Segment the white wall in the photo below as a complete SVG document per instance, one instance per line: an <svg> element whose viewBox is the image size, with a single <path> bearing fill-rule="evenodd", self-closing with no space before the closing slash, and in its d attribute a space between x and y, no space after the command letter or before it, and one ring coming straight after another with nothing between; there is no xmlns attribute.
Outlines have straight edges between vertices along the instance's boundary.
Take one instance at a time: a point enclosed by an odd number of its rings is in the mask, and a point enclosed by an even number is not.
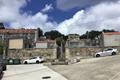
<svg viewBox="0 0 120 80"><path fill-rule="evenodd" d="M104 44L105 48L107 46L120 46L120 35L104 35Z"/></svg>
<svg viewBox="0 0 120 80"><path fill-rule="evenodd" d="M23 39L10 39L9 42L9 49L22 49L23 47Z"/></svg>
<svg viewBox="0 0 120 80"><path fill-rule="evenodd" d="M47 48L47 42L45 43L36 43L36 48Z"/></svg>

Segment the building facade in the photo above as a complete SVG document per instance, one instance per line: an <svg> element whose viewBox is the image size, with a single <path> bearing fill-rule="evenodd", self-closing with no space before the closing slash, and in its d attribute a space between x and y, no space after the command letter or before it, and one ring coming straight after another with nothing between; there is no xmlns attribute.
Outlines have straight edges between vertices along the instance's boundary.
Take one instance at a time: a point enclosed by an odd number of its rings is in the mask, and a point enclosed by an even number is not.
<svg viewBox="0 0 120 80"><path fill-rule="evenodd" d="M87 47L91 46L91 40L89 39L80 39L80 36L77 34L70 34L68 35L68 39L66 45L66 46L70 48L74 48Z"/></svg>
<svg viewBox="0 0 120 80"><path fill-rule="evenodd" d="M100 45L101 46L107 47L110 46L120 46L120 32L106 32L108 33L103 33L101 34L99 39Z"/></svg>
<svg viewBox="0 0 120 80"><path fill-rule="evenodd" d="M10 39L9 42L9 49L23 49L24 47L24 43L23 39Z"/></svg>
<svg viewBox="0 0 120 80"><path fill-rule="evenodd" d="M68 40L79 40L80 38L81 37L77 34L69 34L68 36Z"/></svg>
<svg viewBox="0 0 120 80"><path fill-rule="evenodd" d="M0 29L0 41L4 43L4 44L9 46L9 44L10 40L17 39L22 39L24 43L23 49L24 48L30 48L34 47L34 43L37 39L38 38L38 34L37 29ZM16 40L15 43L13 44L16 44Z"/></svg>
<svg viewBox="0 0 120 80"><path fill-rule="evenodd" d="M57 47L56 46L56 41L54 40L46 40L42 41L37 41L36 44L36 48L49 48L49 49Z"/></svg>

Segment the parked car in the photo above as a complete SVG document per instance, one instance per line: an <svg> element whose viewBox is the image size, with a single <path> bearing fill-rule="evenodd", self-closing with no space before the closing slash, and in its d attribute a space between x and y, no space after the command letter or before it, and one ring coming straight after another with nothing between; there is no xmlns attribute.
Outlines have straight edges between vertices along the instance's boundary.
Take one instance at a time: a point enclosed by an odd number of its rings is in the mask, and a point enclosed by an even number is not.
<svg viewBox="0 0 120 80"><path fill-rule="evenodd" d="M113 48L110 48L106 49L101 52L97 52L95 55L95 57L108 56L112 55L116 55L118 51L118 50Z"/></svg>
<svg viewBox="0 0 120 80"><path fill-rule="evenodd" d="M24 64L35 63L40 63L44 62L44 58L39 56L35 57L33 57L29 59L24 60L23 62Z"/></svg>

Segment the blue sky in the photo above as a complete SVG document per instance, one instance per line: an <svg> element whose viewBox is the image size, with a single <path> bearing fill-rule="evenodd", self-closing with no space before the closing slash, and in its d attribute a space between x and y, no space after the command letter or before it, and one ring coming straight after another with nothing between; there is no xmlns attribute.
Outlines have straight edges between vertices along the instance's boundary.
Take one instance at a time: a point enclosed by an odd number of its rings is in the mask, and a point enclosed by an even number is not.
<svg viewBox="0 0 120 80"><path fill-rule="evenodd" d="M48 5L52 4L53 10L52 10L48 12L45 13L52 19L49 20L53 20L59 23L63 21L72 17L78 10L78 8L74 9L72 9L64 11L57 8L57 3L56 5L57 1L55 0L31 0L31 2L28 2L27 6L23 8L23 11L26 12L31 12L29 11L33 12L31 14L33 15L42 10L45 6L47 3Z"/></svg>
<svg viewBox="0 0 120 80"><path fill-rule="evenodd" d="M28 28L32 29L40 27L44 32L53 30L57 30L63 34L67 35L68 34L72 34L76 33L81 35L87 31L94 30L111 29L120 30L120 8L120 0L73 0L32 0L0 0L0 22L7 24L6 27L11 28Z"/></svg>

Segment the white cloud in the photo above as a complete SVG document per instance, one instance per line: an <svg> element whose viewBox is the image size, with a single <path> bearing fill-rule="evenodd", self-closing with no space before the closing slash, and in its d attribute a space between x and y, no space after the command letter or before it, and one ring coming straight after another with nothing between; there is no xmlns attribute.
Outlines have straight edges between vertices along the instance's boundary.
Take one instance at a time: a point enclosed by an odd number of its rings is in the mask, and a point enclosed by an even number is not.
<svg viewBox="0 0 120 80"><path fill-rule="evenodd" d="M56 23L58 22L50 22L49 20L49 16L46 14L41 13L43 12L39 12L34 15L31 15L27 13L23 13L22 15L21 10L22 12L21 8L26 6L28 0L11 0L13 1L7 0L0 0L0 22L6 22L10 24L10 27L17 28L35 28L40 27L44 32L47 31L55 29L59 31L64 34L76 33L81 34L85 33L86 31L93 30L111 29L120 30L120 1L112 3L104 3L98 4L89 8L85 10L81 10L76 13L73 17L64 21L59 24Z"/></svg>
<svg viewBox="0 0 120 80"><path fill-rule="evenodd" d="M49 18L47 14L42 14L44 13L39 12L34 15L31 15L25 12L23 13L21 8L25 7L27 5L27 1L31 1L29 0L11 0L13 1L9 0L0 0L0 22L10 23L9 24L11 28L37 28L39 27L45 31L48 31L55 28L56 25L57 27L57 23L56 22L52 22L48 21ZM45 9L42 11L46 11L52 9L52 4L48 5L46 5Z"/></svg>
<svg viewBox="0 0 120 80"><path fill-rule="evenodd" d="M46 12L53 10L52 4L48 4L50 5L46 4L45 6L46 7L41 10L41 11L45 13Z"/></svg>
<svg viewBox="0 0 120 80"><path fill-rule="evenodd" d="M10 24L13 28L35 28L40 27L42 30L47 31L54 29L56 29L54 28L58 25L57 24L56 22L49 22L48 20L48 16L44 14L43 14L40 12L39 12L34 15L24 16L22 19L14 21L15 22L10 23ZM14 26L15 26L16 27L14 27ZM19 27L17 27L17 26L18 26Z"/></svg>
<svg viewBox="0 0 120 80"><path fill-rule="evenodd" d="M71 18L62 22L63 23L60 23L57 29L59 31L62 33L66 34L73 33L77 33L82 34L86 32L88 29L88 31L91 30L96 30L109 29L113 29L118 30L120 31L120 7L119 9L120 5L120 2L119 1L115 3L102 3L92 7L86 10L81 10L79 11Z"/></svg>
<svg viewBox="0 0 120 80"><path fill-rule="evenodd" d="M83 8L92 6L105 2L115 2L119 0L73 0L75 1L71 0L57 0L57 8L62 10L66 10L71 9L76 7Z"/></svg>
<svg viewBox="0 0 120 80"><path fill-rule="evenodd" d="M0 21L4 21L2 22L7 21L12 21L17 20L15 19L21 17L20 14L20 8L21 8L26 5L26 0L11 0L13 1L7 0L0 0Z"/></svg>

